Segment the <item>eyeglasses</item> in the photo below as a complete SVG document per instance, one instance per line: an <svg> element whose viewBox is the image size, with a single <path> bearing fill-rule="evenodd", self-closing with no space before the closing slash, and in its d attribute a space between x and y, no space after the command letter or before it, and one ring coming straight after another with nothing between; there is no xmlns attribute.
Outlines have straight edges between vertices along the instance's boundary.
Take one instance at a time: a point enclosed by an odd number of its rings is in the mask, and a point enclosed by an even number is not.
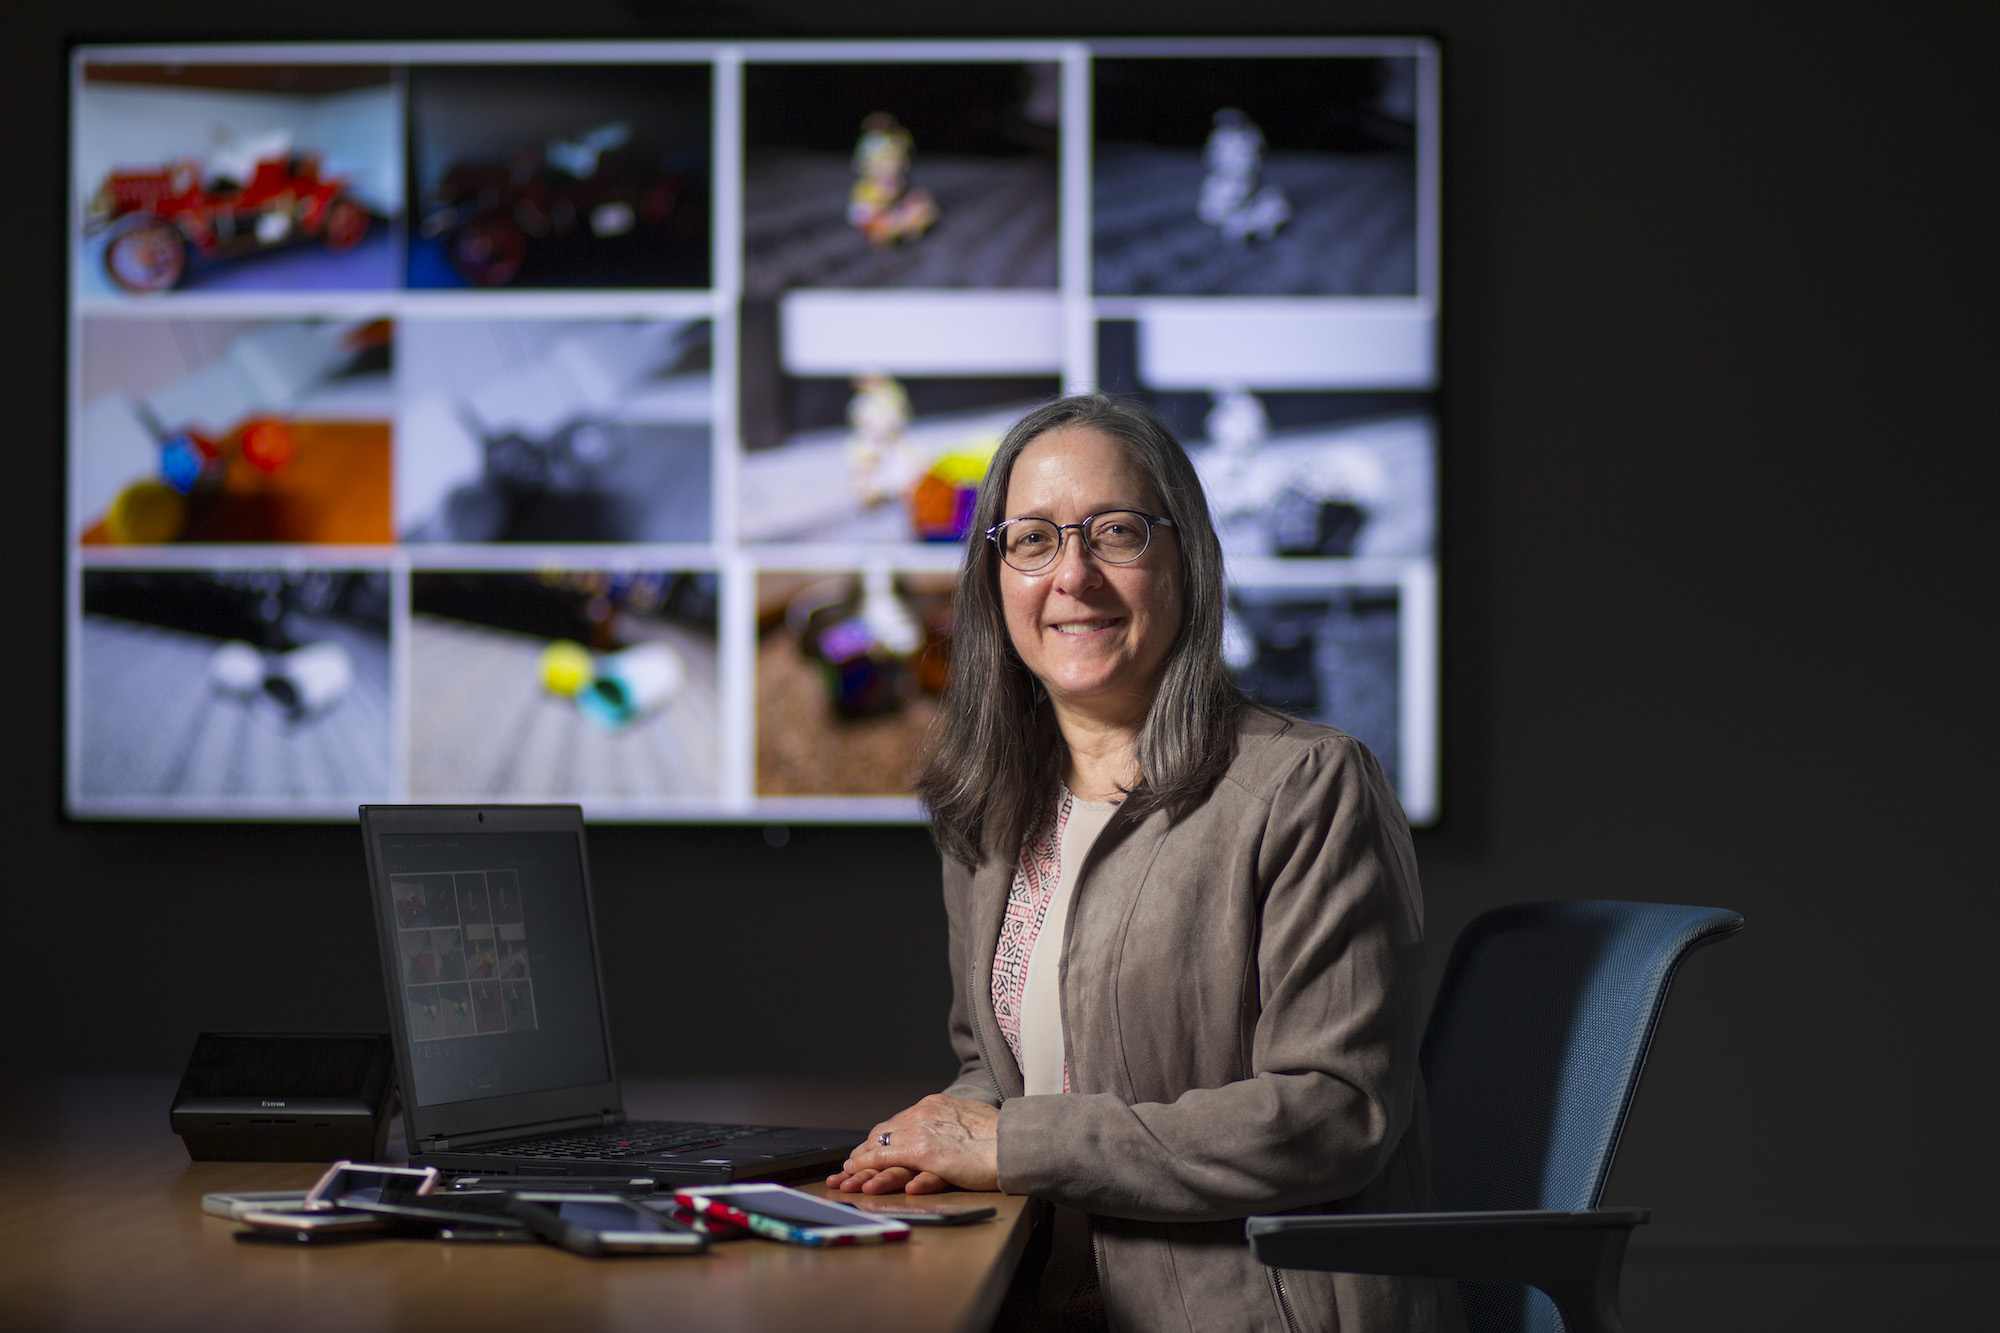
<svg viewBox="0 0 2000 1333"><path fill-rule="evenodd" d="M1175 527L1173 520L1126 509L1091 515L1077 523L1061 525L1039 518L1007 519L986 530L985 537L994 543L1005 563L1022 573L1037 573L1052 566L1059 557L1066 533L1076 531L1086 551L1103 562L1122 565L1135 561L1147 551L1153 526Z"/></svg>

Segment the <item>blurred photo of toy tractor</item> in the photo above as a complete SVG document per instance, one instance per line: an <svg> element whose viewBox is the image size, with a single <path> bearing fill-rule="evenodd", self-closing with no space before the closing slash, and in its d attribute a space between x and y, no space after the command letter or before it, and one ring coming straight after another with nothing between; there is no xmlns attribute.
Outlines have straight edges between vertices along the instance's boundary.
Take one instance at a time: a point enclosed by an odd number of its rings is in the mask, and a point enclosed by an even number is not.
<svg viewBox="0 0 2000 1333"><path fill-rule="evenodd" d="M462 162L449 166L436 186L431 207L421 223L421 236L441 240L452 267L470 284L489 287L511 284L539 250L557 265L588 253L597 242L651 233L664 240L687 182L684 175L664 170L631 146L631 126L614 121L572 138L557 138L540 148L525 148L506 161Z"/></svg>
<svg viewBox="0 0 2000 1333"><path fill-rule="evenodd" d="M365 237L372 222L369 212L350 195L345 178L323 176L317 154L293 151L289 132L279 131L242 141L222 139L204 163L188 157L157 168L110 171L92 197L85 229L87 237L111 232L103 253L107 276L121 289L138 295L166 291L180 285L190 270L190 258L215 262L305 242L317 242L336 253L352 249Z"/></svg>

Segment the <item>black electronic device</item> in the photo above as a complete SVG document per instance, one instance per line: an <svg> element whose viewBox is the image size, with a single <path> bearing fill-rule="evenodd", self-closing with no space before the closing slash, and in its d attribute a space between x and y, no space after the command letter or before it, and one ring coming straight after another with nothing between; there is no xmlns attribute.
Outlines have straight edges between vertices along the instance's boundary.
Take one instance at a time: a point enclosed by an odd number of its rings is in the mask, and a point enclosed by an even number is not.
<svg viewBox="0 0 2000 1333"><path fill-rule="evenodd" d="M707 1236L684 1225L668 1215L613 1195L552 1192L522 1192L512 1195L512 1211L538 1236L573 1252L592 1257L626 1254L699 1253L706 1249Z"/></svg>
<svg viewBox="0 0 2000 1333"><path fill-rule="evenodd" d="M564 1177L688 1184L823 1174L838 1167L862 1136L861 1131L627 1119L614 1063L593 918L582 812L578 805L491 805L487 806L362 806L359 813L371 880L410 1162L454 1173L539 1179L558 1189ZM682 1021L700 1021L691 1007Z"/></svg>
<svg viewBox="0 0 2000 1333"><path fill-rule="evenodd" d="M388 1034L376 1032L205 1032L199 1035L172 1105L170 1122L194 1160L283 1161L377 1160L384 1156L392 1119L395 1081L393 1052Z"/></svg>
<svg viewBox="0 0 2000 1333"><path fill-rule="evenodd" d="M517 1231L525 1229L525 1223L512 1213L513 1195L495 1192L483 1195L470 1194L431 1196L412 1202L381 1202L353 1199L343 1200L342 1209L384 1218L392 1225L430 1225L440 1229Z"/></svg>

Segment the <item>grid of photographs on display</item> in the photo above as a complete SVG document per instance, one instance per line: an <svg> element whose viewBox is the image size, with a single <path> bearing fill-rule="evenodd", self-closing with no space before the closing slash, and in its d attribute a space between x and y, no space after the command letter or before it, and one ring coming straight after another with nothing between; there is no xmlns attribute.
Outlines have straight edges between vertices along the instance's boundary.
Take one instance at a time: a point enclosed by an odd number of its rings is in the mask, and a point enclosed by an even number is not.
<svg viewBox="0 0 2000 1333"><path fill-rule="evenodd" d="M1011 423L1054 394L1097 388L1145 400L1184 440L1206 487L1228 560L1225 660L1247 693L1274 708L1353 731L1379 755L1414 823L1437 817L1437 49L1423 38L1267 41L629 43L79 47L72 72L66 808L81 818L348 818L360 802L577 800L597 820L915 820L908 767L951 670L954 589L977 485ZM533 984L492 872L397 881L413 1030L443 1036L533 1026Z"/></svg>
<svg viewBox="0 0 2000 1333"><path fill-rule="evenodd" d="M530 1030L538 1027L522 897L516 870L509 869L391 875L391 892L397 921L400 964L410 1035L417 1042Z"/></svg>

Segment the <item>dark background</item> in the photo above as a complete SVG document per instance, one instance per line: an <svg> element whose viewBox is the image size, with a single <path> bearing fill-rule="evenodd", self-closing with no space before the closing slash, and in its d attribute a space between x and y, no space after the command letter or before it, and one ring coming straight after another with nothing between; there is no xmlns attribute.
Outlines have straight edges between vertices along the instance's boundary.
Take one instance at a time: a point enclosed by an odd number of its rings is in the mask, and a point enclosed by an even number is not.
<svg viewBox="0 0 2000 1333"><path fill-rule="evenodd" d="M1999 10L1982 3L1858 7L1686 0L1589 7L1562 3L1106 4L1024 0L1001 13L872 0L834 10L799 0L734 10L627 0L355 3L338 17L224 0L175 14L136 0L84 0L8 21L8 318L0 322L11 453L0 501L11 601L3 731L12 889L3 926L7 1070L176 1070L201 1027L376 1026L383 1012L355 829L69 825L59 816L64 39L653 35L1433 32L1445 40L1446 827L1419 840L1437 953L1477 910L1520 898L1601 896L1724 904L1749 917L1743 936L1692 961L1669 1008L1608 1199L1655 1209L1627 1271L1630 1328L1942 1327L1990 1320L2000 1261L1996 1124L1995 589L1996 139L1992 90ZM634 1073L944 1072L942 940L935 865L920 830L798 828L776 849L754 828L603 828L593 842L619 1054ZM763 957L758 986L723 985L730 953Z"/></svg>
<svg viewBox="0 0 2000 1333"><path fill-rule="evenodd" d="M1243 112L1261 133L1266 149L1347 152L1414 151L1414 125L1382 115L1377 104L1391 73L1386 60L1236 59L1133 59L1115 58L1093 60L1092 134L1095 142L1136 142L1202 149L1214 128L1217 109L1231 106Z"/></svg>
<svg viewBox="0 0 2000 1333"><path fill-rule="evenodd" d="M942 152L1000 155L1056 151L1056 129L1029 124L1018 113L1030 87L1028 67L1021 63L952 62L939 64L895 63L872 65L755 64L744 67L744 135L746 150L783 147L853 154L864 117L887 111L910 133L918 153Z"/></svg>

